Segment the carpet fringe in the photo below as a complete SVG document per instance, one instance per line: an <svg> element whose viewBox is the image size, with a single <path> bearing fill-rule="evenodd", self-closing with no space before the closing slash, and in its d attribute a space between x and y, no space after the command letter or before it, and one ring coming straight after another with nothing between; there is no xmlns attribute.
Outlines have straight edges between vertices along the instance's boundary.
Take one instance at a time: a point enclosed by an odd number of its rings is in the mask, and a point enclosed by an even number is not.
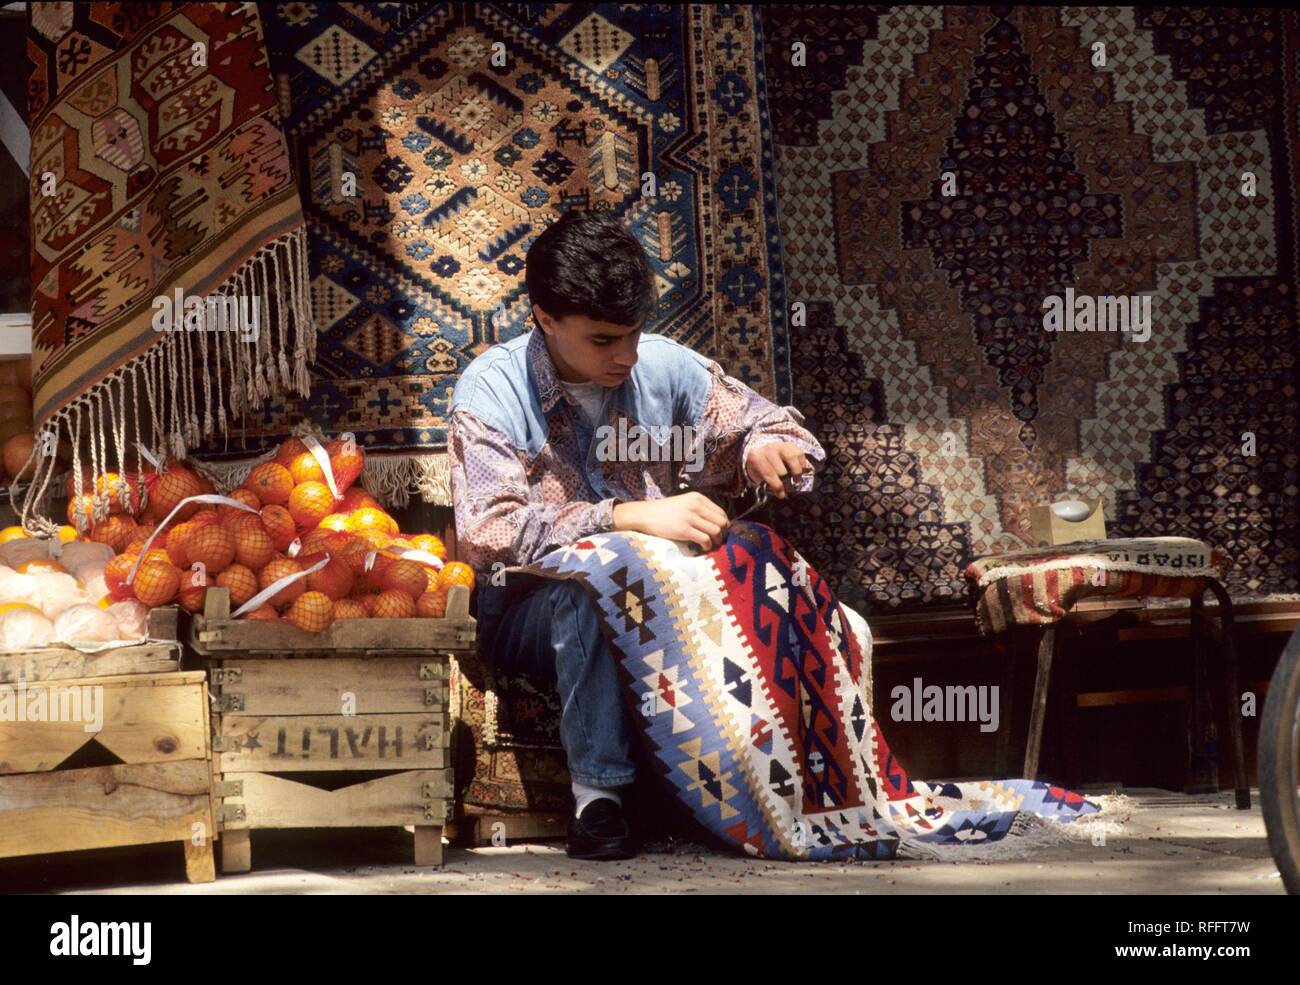
<svg viewBox="0 0 1300 985"><path fill-rule="evenodd" d="M149 467L161 472L168 457L185 458L189 450L215 433L225 433L228 422L259 406L267 397L292 391L303 397L309 396L308 363L314 362L316 332L312 314L305 228L299 228L263 246L195 309L174 313L182 328L159 333L162 337L146 351L43 421L34 438L33 451L18 475L32 474L21 505L16 502L17 481L9 486L10 503L26 533L51 537L61 524L37 512L59 467L55 452L64 438L71 446L74 497L93 492L94 500L89 517L75 509L74 524L82 531L110 514L109 493L102 492L100 478L111 471L122 475L132 470L142 477L136 495L143 495L142 475ZM208 299L229 299L230 306L246 312L243 298L259 298L257 332L224 329L225 305L210 310ZM88 490L82 472L82 435L87 439L91 476ZM118 486L121 505L127 506L131 492L124 481ZM140 441L149 434L154 447L142 451ZM293 352L291 369L284 351Z"/></svg>
<svg viewBox="0 0 1300 985"><path fill-rule="evenodd" d="M450 462L445 452L418 455L390 454L368 454L358 483L387 508L403 508L409 505L414 491L423 502L442 506L452 506L450 483ZM274 457L277 449L272 449L258 456L232 461L195 463L198 470L211 479L220 492L227 492L241 484L254 467ZM323 442L329 439L314 423L294 427L293 435L299 437L309 434Z"/></svg>
<svg viewBox="0 0 1300 985"><path fill-rule="evenodd" d="M449 456L444 452L437 453L368 455L360 481L364 488L382 502L391 507L404 508L410 503L412 491L418 494L423 502L443 506L452 506Z"/></svg>
<svg viewBox="0 0 1300 985"><path fill-rule="evenodd" d="M1068 821L1051 820L1029 812L1019 812L1008 831L1001 839L992 842L938 845L921 841L914 837L904 837L898 847L897 858L905 859L959 863L974 863L1032 858L1044 848L1104 838L1121 833L1135 805L1133 799L1121 794L1086 797L1101 808L1098 812L1080 816Z"/></svg>

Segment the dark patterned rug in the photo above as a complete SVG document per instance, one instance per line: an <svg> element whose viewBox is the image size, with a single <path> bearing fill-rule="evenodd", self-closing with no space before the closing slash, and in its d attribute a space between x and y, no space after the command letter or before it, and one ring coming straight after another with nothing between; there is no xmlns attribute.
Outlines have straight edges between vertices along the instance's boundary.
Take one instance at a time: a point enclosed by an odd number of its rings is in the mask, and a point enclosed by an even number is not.
<svg viewBox="0 0 1300 985"><path fill-rule="evenodd" d="M1255 8L835 7L799 5L762 8L788 298L807 304L807 326L792 333L794 400L828 448L829 466L814 497L778 511L780 528L850 603L878 611L952 603L963 598L962 565L972 557L1032 545L1028 506L1069 496L1103 496L1111 536L1175 535L1204 539L1230 555L1229 590L1238 598L1300 591L1300 474L1296 224L1299 23L1294 12ZM1043 300L1067 292L1092 298L1151 298L1150 331L1045 331ZM791 64L798 41L807 45L807 67Z"/></svg>

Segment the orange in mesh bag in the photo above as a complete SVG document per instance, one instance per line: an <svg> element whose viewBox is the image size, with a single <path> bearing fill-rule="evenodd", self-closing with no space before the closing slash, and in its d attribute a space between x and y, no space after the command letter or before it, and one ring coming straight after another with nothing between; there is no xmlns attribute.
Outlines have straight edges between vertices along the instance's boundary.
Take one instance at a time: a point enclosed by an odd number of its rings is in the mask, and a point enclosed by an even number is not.
<svg viewBox="0 0 1300 985"><path fill-rule="evenodd" d="M252 491L264 504L281 506L287 503L295 483L288 468L275 462L266 462L254 467L243 485Z"/></svg>
<svg viewBox="0 0 1300 985"><path fill-rule="evenodd" d="M331 624L334 617L333 602L325 593L309 590L296 599L290 606L285 617L300 629L309 632L321 632Z"/></svg>

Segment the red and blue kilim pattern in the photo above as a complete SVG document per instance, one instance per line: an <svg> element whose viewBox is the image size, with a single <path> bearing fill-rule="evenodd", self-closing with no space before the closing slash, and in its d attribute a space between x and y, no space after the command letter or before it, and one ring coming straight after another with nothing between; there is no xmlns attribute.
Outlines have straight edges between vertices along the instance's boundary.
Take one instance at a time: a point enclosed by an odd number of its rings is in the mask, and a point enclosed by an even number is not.
<svg viewBox="0 0 1300 985"><path fill-rule="evenodd" d="M686 555L674 542L625 532L591 537L557 551L524 570L549 578L578 578L591 593L620 669L632 715L664 781L699 824L717 837L749 854L774 859L882 859L935 856L941 846L989 844L1031 826L1035 817L1063 822L1100 811L1099 805L1060 787L1025 779L935 784L911 780L890 751L871 706L871 632L858 615L840 604L826 582L779 536L758 523L737 523L722 548L701 556Z"/></svg>

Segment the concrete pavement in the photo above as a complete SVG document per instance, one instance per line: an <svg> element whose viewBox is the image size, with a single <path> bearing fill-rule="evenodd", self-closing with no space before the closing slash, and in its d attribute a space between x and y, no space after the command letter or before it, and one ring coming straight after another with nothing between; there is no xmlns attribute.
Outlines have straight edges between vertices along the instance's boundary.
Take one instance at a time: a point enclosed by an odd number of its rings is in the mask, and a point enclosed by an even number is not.
<svg viewBox="0 0 1300 985"><path fill-rule="evenodd" d="M904 861L852 863L777 863L723 854L693 842L659 842L628 862L584 863L568 860L562 841L467 849L447 847L443 869L416 869L410 862L410 835L399 829L367 829L363 831L254 832L253 871L204 885L185 884L179 846L156 846L0 862L0 891L216 894L637 893L731 893L754 894L833 893L883 895L929 893L1032 894L1060 893L1277 894L1284 892L1268 850L1256 791L1250 812L1234 811L1231 792L1193 797L1161 790L1124 790L1130 800L1100 846L1087 839L1050 845L1023 859L961 863Z"/></svg>

